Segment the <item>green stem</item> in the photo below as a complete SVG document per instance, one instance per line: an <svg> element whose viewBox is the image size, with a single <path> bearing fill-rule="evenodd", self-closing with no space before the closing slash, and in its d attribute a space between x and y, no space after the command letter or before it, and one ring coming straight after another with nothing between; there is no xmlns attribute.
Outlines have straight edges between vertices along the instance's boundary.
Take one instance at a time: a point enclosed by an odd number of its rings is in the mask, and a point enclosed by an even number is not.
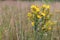
<svg viewBox="0 0 60 40"><path fill-rule="evenodd" d="M42 31L40 36L40 40L42 40L43 36L43 31Z"/></svg>

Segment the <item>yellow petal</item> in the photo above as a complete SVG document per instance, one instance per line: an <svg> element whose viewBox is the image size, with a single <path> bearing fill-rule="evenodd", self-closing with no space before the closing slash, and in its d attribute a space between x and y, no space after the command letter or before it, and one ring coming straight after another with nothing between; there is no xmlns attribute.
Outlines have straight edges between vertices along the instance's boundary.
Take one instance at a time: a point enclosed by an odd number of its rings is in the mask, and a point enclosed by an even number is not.
<svg viewBox="0 0 60 40"><path fill-rule="evenodd" d="M41 10L38 8L36 8L36 12L39 12Z"/></svg>
<svg viewBox="0 0 60 40"><path fill-rule="evenodd" d="M48 8L49 10L50 6L50 5L45 4L41 7Z"/></svg>
<svg viewBox="0 0 60 40"><path fill-rule="evenodd" d="M47 5L46 9L47 7L49 10L50 6L51 5Z"/></svg>
<svg viewBox="0 0 60 40"><path fill-rule="evenodd" d="M41 13L41 15L45 16L46 14L45 13Z"/></svg>
<svg viewBox="0 0 60 40"><path fill-rule="evenodd" d="M35 23L34 22L30 23L32 24L33 27Z"/></svg>
<svg viewBox="0 0 60 40"><path fill-rule="evenodd" d="M33 16L32 15L29 11L28 16L29 17Z"/></svg>
<svg viewBox="0 0 60 40"><path fill-rule="evenodd" d="M32 4L31 9L36 8L36 7L37 6L33 5Z"/></svg>
<svg viewBox="0 0 60 40"><path fill-rule="evenodd" d="M38 16L36 17L40 19L42 17L40 15L36 15Z"/></svg>
<svg viewBox="0 0 60 40"><path fill-rule="evenodd" d="M43 4L45 5L41 6L45 8L46 6L46 4Z"/></svg>

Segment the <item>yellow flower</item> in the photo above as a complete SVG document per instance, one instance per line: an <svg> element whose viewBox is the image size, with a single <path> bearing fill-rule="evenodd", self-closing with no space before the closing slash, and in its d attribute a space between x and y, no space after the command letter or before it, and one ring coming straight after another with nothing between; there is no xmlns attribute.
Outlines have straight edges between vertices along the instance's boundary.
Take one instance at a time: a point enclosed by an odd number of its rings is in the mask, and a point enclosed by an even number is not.
<svg viewBox="0 0 60 40"><path fill-rule="evenodd" d="M49 9L50 7L50 5L47 5L46 8Z"/></svg>
<svg viewBox="0 0 60 40"><path fill-rule="evenodd" d="M34 22L30 23L32 24L33 27L35 23Z"/></svg>
<svg viewBox="0 0 60 40"><path fill-rule="evenodd" d="M45 3L42 7L46 8L46 4Z"/></svg>
<svg viewBox="0 0 60 40"><path fill-rule="evenodd" d="M48 5L44 4L42 7L49 9L50 7L50 5Z"/></svg>
<svg viewBox="0 0 60 40"><path fill-rule="evenodd" d="M36 7L37 6L33 5L32 4L31 9L36 8Z"/></svg>
<svg viewBox="0 0 60 40"><path fill-rule="evenodd" d="M41 13L41 15L45 16L46 14L45 13Z"/></svg>
<svg viewBox="0 0 60 40"><path fill-rule="evenodd" d="M36 12L39 12L41 10L38 8L36 8Z"/></svg>
<svg viewBox="0 0 60 40"><path fill-rule="evenodd" d="M36 11L36 7L37 6L33 5L32 4L31 9L33 12Z"/></svg>
<svg viewBox="0 0 60 40"><path fill-rule="evenodd" d="M36 17L40 19L42 17L40 15L36 15L38 16Z"/></svg>
<svg viewBox="0 0 60 40"><path fill-rule="evenodd" d="M31 9L34 13L35 11L38 12L40 11L39 7L38 7L34 5L33 6L32 4Z"/></svg>
<svg viewBox="0 0 60 40"><path fill-rule="evenodd" d="M51 27L48 27L48 30L51 30Z"/></svg>
<svg viewBox="0 0 60 40"><path fill-rule="evenodd" d="M28 16L28 17L32 17L32 15L29 11Z"/></svg>
<svg viewBox="0 0 60 40"><path fill-rule="evenodd" d="M54 24L54 22L50 20L46 23L47 28L49 26L55 25Z"/></svg>

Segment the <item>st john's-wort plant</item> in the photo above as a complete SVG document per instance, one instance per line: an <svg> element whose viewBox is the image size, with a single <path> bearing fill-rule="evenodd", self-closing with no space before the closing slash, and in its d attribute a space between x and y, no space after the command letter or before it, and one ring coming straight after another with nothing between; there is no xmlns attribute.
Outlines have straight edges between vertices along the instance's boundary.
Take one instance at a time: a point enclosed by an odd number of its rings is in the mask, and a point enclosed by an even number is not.
<svg viewBox="0 0 60 40"><path fill-rule="evenodd" d="M52 14L50 11L50 5L46 4L43 4L43 5L39 7L35 5L33 5L31 6L31 10L32 11L28 12L28 18L31 22L31 24L34 30L35 36L35 40L43 40L43 37L45 33L48 35L47 38L49 35L49 39L47 40L51 40L51 34L50 34L53 28L52 26L56 23L55 22L51 20Z"/></svg>

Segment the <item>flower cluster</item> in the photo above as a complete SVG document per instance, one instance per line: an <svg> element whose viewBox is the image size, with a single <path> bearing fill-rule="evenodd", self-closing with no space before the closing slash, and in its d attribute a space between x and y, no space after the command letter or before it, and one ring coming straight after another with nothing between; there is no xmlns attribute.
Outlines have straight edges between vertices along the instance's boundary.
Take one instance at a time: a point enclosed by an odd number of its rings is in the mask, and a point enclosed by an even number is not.
<svg viewBox="0 0 60 40"><path fill-rule="evenodd" d="M30 21L31 19L31 23L35 30L37 30L39 27L39 30L47 31L53 29L51 27L54 23L54 22L50 20L52 15L51 16L50 9L50 5L45 4L40 7L36 6L37 5L32 5L31 8L31 12L28 12L28 17Z"/></svg>

